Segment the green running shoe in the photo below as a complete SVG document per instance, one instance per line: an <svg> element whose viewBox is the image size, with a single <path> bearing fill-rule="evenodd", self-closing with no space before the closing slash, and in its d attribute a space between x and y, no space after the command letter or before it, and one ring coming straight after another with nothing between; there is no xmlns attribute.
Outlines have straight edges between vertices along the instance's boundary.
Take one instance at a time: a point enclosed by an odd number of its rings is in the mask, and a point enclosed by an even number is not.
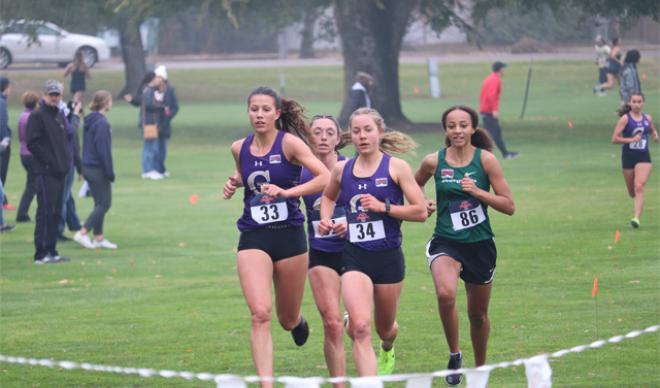
<svg viewBox="0 0 660 388"><path fill-rule="evenodd" d="M635 217L631 219L630 223L633 228L638 228L640 227L640 223L639 219Z"/></svg>
<svg viewBox="0 0 660 388"><path fill-rule="evenodd" d="M395 366L395 360L396 362L394 346L389 351L385 351L381 346L379 351L378 360L378 364L377 371L378 375L389 375L393 373Z"/></svg>

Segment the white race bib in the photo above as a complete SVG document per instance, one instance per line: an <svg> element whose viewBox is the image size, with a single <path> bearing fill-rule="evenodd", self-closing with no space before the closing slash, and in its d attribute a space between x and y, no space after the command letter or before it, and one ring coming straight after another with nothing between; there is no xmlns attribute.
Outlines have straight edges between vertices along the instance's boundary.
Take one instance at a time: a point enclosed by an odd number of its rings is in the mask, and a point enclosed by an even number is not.
<svg viewBox="0 0 660 388"><path fill-rule="evenodd" d="M647 140L646 138L642 138L641 140L637 142L629 143L629 148L633 150L642 150L646 149L646 144Z"/></svg>
<svg viewBox="0 0 660 388"><path fill-rule="evenodd" d="M449 204L449 210L452 222L453 229L456 231L471 228L485 221L486 217L480 202L475 199L471 198L457 201L454 201Z"/></svg>
<svg viewBox="0 0 660 388"><path fill-rule="evenodd" d="M284 221L288 219L288 210L286 201L283 199L278 199L270 196L259 194L252 199L250 209L252 219L259 224L266 224Z"/></svg>
<svg viewBox="0 0 660 388"><path fill-rule="evenodd" d="M312 221L312 225L314 232L314 238L321 239L333 237L337 236L336 235L334 231L335 230L330 230L330 232L326 235L320 235L319 232L318 228L320 223L320 221ZM347 221L345 215L344 217L334 218L332 220L333 224L342 223L346 223Z"/></svg>
<svg viewBox="0 0 660 388"><path fill-rule="evenodd" d="M356 214L352 213L350 214L348 227L349 231L349 241L353 243L365 242L383 239L386 237L385 232L384 223L381 216L373 213L360 211Z"/></svg>

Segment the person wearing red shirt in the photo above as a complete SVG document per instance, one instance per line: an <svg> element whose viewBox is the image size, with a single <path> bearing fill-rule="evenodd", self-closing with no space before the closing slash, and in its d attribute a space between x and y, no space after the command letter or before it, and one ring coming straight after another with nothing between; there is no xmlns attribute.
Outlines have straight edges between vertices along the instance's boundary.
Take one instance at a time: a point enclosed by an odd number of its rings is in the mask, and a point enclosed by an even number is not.
<svg viewBox="0 0 660 388"><path fill-rule="evenodd" d="M504 159L512 159L518 156L519 152L512 152L508 151L502 136L502 130L499 123L499 101L501 90L501 78L503 74L503 70L506 66L504 62L497 61L492 64L493 72L483 80L480 96L480 112L483 119L484 126L494 140Z"/></svg>

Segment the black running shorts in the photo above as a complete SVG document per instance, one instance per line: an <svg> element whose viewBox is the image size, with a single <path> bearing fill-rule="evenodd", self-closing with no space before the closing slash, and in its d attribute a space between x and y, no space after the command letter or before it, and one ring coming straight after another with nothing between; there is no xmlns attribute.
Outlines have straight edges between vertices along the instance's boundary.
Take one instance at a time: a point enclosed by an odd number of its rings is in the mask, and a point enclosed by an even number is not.
<svg viewBox="0 0 660 388"><path fill-rule="evenodd" d="M333 270L339 275L343 274L344 268L343 252L328 252L317 250L310 248L309 253L309 264L308 268L310 269L317 266L323 266L328 267Z"/></svg>
<svg viewBox="0 0 660 388"><path fill-rule="evenodd" d="M295 227L291 226L268 227L247 231L241 233L238 245L238 251L253 249L261 250L268 254L273 262L300 255L307 252L307 240L303 225Z"/></svg>
<svg viewBox="0 0 660 388"><path fill-rule="evenodd" d="M622 148L622 169L634 169L635 165L639 163L651 163L650 153L648 150L644 151L628 150Z"/></svg>
<svg viewBox="0 0 660 388"><path fill-rule="evenodd" d="M461 243L448 239L440 237L434 237L428 243L426 247L426 253L428 260L429 267L436 258L442 256L448 256L461 263L461 271L460 276L465 282L475 284L487 284L492 282L495 272L497 252L495 244L493 239L484 240L472 243Z"/></svg>
<svg viewBox="0 0 660 388"><path fill-rule="evenodd" d="M344 246L343 256L345 268L344 273L351 271L357 271L366 274L371 280L373 284L391 284L403 281L405 274L405 267L404 256L400 247L381 251L372 251L364 249L354 244L347 242Z"/></svg>

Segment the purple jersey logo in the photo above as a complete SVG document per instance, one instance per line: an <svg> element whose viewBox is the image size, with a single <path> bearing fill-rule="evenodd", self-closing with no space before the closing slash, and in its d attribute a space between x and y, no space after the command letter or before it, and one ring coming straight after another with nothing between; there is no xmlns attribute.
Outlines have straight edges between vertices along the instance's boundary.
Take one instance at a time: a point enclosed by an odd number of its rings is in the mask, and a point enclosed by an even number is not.
<svg viewBox="0 0 660 388"><path fill-rule="evenodd" d="M377 178L376 177L375 182L376 187L387 187L388 185L388 179L386 178Z"/></svg>
<svg viewBox="0 0 660 388"><path fill-rule="evenodd" d="M280 164L281 162L281 155L279 154L273 154L275 155L270 155L269 159L269 163L272 164Z"/></svg>

